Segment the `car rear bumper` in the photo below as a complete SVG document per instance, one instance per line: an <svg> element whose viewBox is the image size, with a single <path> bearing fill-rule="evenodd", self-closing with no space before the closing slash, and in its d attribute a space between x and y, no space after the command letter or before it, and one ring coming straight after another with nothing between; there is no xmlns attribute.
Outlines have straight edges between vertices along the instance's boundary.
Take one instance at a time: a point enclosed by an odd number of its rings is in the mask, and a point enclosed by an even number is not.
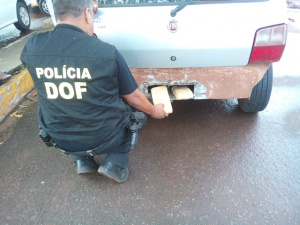
<svg viewBox="0 0 300 225"><path fill-rule="evenodd" d="M151 98L150 93L151 88L156 86L165 85L169 87L170 90L172 86L186 85L193 91L194 95L193 99L224 99L245 98L249 98L253 88L263 77L267 70L271 65L271 63L266 62L264 63L250 63L244 66L224 67L212 67L190 68L158 68L154 69L142 68L135 68L131 70L142 92L149 98ZM170 93L170 98L175 100L175 97Z"/></svg>

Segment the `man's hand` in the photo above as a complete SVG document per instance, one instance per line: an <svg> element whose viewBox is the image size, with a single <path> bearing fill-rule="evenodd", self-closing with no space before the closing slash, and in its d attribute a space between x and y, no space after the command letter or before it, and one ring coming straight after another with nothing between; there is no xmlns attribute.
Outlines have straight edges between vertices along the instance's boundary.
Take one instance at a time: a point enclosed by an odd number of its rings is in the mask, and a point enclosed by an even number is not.
<svg viewBox="0 0 300 225"><path fill-rule="evenodd" d="M165 105L163 104L156 104L158 105L154 105L154 112L151 114L150 114L153 118L158 119L162 119L168 116L168 112L167 114L164 109Z"/></svg>
<svg viewBox="0 0 300 225"><path fill-rule="evenodd" d="M128 95L123 95L122 97L126 100L128 104L137 109L152 116L153 118L158 119L162 119L168 116L168 112L167 114L164 110L164 104L160 104L154 105L151 104L143 93L137 89L134 92Z"/></svg>

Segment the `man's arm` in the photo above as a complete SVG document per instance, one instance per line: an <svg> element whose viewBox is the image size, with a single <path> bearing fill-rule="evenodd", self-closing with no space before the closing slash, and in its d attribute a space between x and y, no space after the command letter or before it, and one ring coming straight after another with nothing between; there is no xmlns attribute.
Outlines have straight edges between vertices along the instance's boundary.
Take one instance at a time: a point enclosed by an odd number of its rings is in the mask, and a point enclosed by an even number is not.
<svg viewBox="0 0 300 225"><path fill-rule="evenodd" d="M168 115L164 110L164 104L160 104L154 105L151 104L143 93L137 89L132 93L127 95L120 96L122 97L126 100L128 104L137 109L146 113L147 114L151 115L153 118L158 119L162 119L168 116Z"/></svg>
<svg viewBox="0 0 300 225"><path fill-rule="evenodd" d="M133 76L124 59L118 51L116 49L116 60L118 64L119 68L118 80L119 88L119 92L120 96L126 100L128 104L137 109L151 115L153 118L160 119L164 118L169 115L164 111L164 105L162 104L153 105L151 104L143 93L137 89L139 87L138 86Z"/></svg>

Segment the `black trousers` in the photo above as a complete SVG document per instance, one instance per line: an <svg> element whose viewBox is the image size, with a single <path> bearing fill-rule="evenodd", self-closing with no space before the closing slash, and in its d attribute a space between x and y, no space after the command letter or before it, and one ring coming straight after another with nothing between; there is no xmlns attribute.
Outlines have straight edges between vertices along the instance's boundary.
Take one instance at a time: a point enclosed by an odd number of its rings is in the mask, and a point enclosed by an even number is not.
<svg viewBox="0 0 300 225"><path fill-rule="evenodd" d="M122 167L124 167L128 164L129 160L129 155L131 148L130 144L131 140L131 132L126 128L124 128L111 142L105 145L102 145L93 149L85 151L72 151L71 147L63 146L64 148L60 146L59 146L53 142L54 146L64 153L64 154L71 155L74 162L80 159L93 158L95 154L96 155L106 154L106 158L105 161L109 161Z"/></svg>

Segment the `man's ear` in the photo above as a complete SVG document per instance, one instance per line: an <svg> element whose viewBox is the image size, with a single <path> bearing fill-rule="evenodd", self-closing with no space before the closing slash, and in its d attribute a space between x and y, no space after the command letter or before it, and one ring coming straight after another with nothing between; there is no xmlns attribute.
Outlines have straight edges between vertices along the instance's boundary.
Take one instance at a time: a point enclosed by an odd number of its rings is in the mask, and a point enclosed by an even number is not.
<svg viewBox="0 0 300 225"><path fill-rule="evenodd" d="M88 24L91 24L93 21L93 12L91 12L89 8L86 8L84 12L85 16L85 19Z"/></svg>

